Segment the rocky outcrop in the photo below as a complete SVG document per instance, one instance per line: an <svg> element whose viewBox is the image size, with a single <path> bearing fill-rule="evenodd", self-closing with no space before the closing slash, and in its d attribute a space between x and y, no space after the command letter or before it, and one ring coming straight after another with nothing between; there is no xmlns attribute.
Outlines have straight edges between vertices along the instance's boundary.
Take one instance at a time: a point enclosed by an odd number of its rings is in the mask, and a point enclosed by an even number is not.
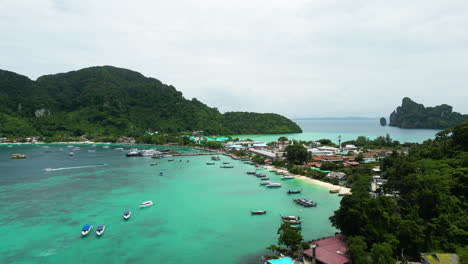
<svg viewBox="0 0 468 264"><path fill-rule="evenodd" d="M404 128L419 128L440 129L452 127L463 122L468 119L468 116L453 111L451 106L444 104L433 107L425 107L423 104L419 104L406 97L402 101L402 105L396 108L396 110L391 113L389 121L389 126Z"/></svg>

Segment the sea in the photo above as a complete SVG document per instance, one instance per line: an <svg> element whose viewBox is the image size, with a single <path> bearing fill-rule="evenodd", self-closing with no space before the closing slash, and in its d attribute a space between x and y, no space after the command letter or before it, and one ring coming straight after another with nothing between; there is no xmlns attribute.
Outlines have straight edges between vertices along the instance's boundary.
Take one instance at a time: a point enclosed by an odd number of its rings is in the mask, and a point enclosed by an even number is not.
<svg viewBox="0 0 468 264"><path fill-rule="evenodd" d="M113 149L119 146L80 145L74 156L68 155L72 148L66 145L54 144L25 145L0 145L0 232L2 236L0 251L0 263L236 263L262 263L260 257L271 253L265 248L277 241L277 230L281 223L280 215L296 215L302 218L302 234L307 240L330 236L339 231L330 224L329 218L339 206L341 198L322 187L299 180L281 180L279 176L264 170L272 182L281 182L283 187L275 189L269 189L259 184L260 179L245 172L255 170L254 166L224 156L212 166L205 164L211 161L210 156L200 156L153 159L146 157L125 157L124 152ZM314 208L305 208L295 204L292 199L298 197L310 198L319 204ZM83 238L80 232L84 224L93 224L93 231ZM96 227L101 224L106 225L105 233L99 237L95 234ZM287 195L287 189L303 189L303 195ZM21 153L27 155L26 159L9 159L12 153ZM151 207L139 208L139 204L150 199L155 204ZM267 215L251 215L250 210L267 210ZM125 221L122 216L125 210L132 210L132 217ZM228 169L220 168L223 162L228 162L235 167ZM176 148L183 153L195 151L187 148Z"/></svg>
<svg viewBox="0 0 468 264"><path fill-rule="evenodd" d="M270 134L248 135L232 135L233 138L245 139L249 139L266 142L276 141L279 137L284 136L290 139L309 141L323 139L330 139L337 144L340 136L342 142L355 139L359 136L365 136L371 139L374 139L379 136L386 136L388 133L392 139L400 141L401 143L405 142L420 143L428 139L433 139L440 130L434 129L408 129L386 126L381 126L378 119L367 119L361 120L357 119L341 120L332 119L328 120L294 120L302 129L304 133L286 134Z"/></svg>

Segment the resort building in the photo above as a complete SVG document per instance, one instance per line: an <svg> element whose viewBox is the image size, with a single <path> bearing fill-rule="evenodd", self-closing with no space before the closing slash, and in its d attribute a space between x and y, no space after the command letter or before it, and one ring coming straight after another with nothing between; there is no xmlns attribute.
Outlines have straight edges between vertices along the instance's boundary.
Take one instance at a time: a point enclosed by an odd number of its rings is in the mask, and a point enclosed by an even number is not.
<svg viewBox="0 0 468 264"><path fill-rule="evenodd" d="M311 248L304 251L304 263L310 264L310 263L323 264L349 264L353 262L351 260L346 254L348 250L347 246L345 242L345 236L341 234L337 234L334 236L325 238L317 240L311 241Z"/></svg>
<svg viewBox="0 0 468 264"><path fill-rule="evenodd" d="M346 178L346 174L342 172L330 172L324 177L332 179L336 179L340 181L345 179Z"/></svg>
<svg viewBox="0 0 468 264"><path fill-rule="evenodd" d="M306 150L311 153L312 156L320 156L332 155L336 154L332 151L324 150L320 150L317 148L314 148Z"/></svg>

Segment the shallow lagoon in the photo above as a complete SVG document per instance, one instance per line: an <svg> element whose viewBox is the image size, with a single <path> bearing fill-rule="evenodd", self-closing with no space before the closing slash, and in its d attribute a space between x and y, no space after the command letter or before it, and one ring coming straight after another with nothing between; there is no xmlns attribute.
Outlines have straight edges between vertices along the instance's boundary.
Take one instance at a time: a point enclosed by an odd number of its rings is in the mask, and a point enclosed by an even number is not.
<svg viewBox="0 0 468 264"><path fill-rule="evenodd" d="M10 148L0 145L0 204L4 214L0 221L0 229L4 237L0 251L0 263L176 263L217 263L258 263L258 257L267 252L265 248L276 241L276 231L280 224L280 215L300 215L303 219L303 234L307 240L331 235L338 231L331 226L328 218L339 205L340 197L330 194L324 188L296 180L281 181L279 176L266 172L273 181L285 184L280 189L267 189L259 185L259 179L245 173L255 168L223 156L216 166L206 166L211 156L181 157L170 163L167 159L156 160L149 158L126 158L124 153L102 147L82 146L73 157L66 155L71 150L64 145L35 146L31 145L16 145ZM318 202L318 208L304 208L296 205L285 191L295 188L304 189L304 196ZM103 236L98 238L93 232L83 239L80 234L81 227L87 223L95 225L104 224L108 226ZM64 168L97 165L101 166L45 172L43 168ZM25 153L29 158L22 160L12 160L8 157L13 153ZM154 200L155 206L141 209L137 205L146 200ZM122 220L122 214L125 209L132 209L132 218L127 221ZM248 210L268 210L267 215L251 216ZM218 168L224 160L229 162L236 167L232 169ZM153 162L157 162L158 166L148 166ZM159 170L164 171L164 176L159 176ZM97 152L87 152L91 149Z"/></svg>

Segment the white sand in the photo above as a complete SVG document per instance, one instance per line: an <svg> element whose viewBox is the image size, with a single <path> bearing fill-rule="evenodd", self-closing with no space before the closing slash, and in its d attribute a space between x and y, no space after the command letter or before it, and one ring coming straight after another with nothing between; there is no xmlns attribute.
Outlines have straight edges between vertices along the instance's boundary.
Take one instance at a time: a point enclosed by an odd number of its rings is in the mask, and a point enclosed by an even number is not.
<svg viewBox="0 0 468 264"><path fill-rule="evenodd" d="M292 174L286 170L282 169L275 168L274 166L266 165L264 167L270 170L286 173L293 176L297 179L305 181L309 183L315 184L325 188L329 190L339 190L340 195L341 194L349 194L351 193L351 189L349 188L336 185L326 182L321 181L307 177L305 176Z"/></svg>

